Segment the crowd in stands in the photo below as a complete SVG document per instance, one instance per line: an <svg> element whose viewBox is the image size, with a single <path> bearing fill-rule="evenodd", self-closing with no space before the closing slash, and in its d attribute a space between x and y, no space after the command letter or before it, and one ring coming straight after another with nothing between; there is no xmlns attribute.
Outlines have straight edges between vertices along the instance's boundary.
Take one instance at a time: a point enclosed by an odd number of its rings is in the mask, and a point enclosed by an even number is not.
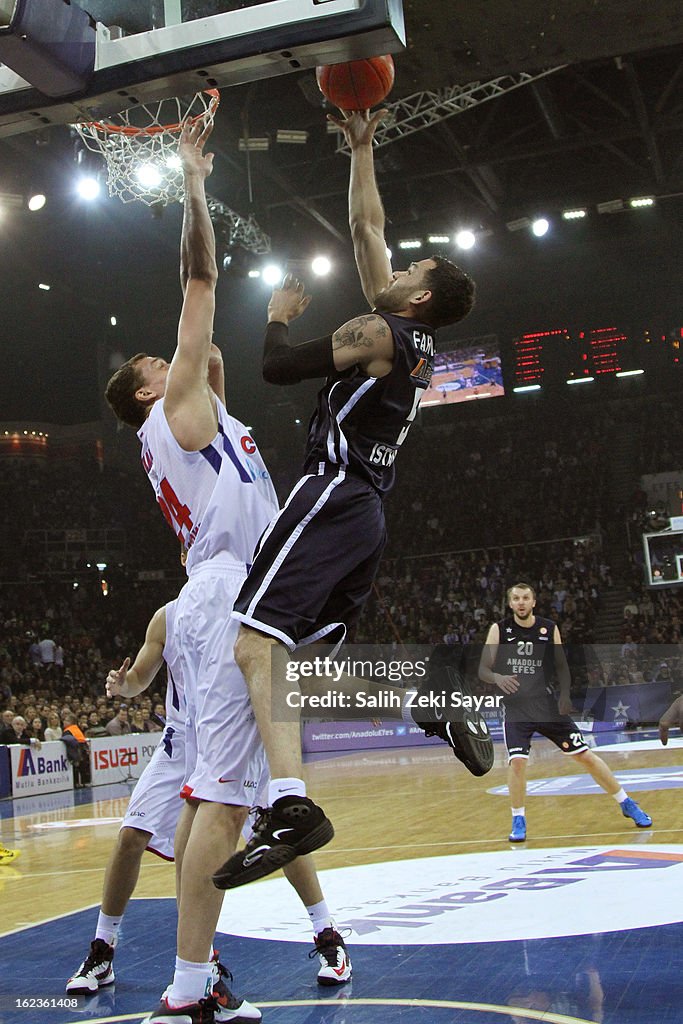
<svg viewBox="0 0 683 1024"><path fill-rule="evenodd" d="M586 422L585 416L563 410L562 421L551 428L546 419L529 416L517 422L505 416L478 420L474 428L472 421L439 426L430 425L426 409L422 423L414 425L405 443L406 451L397 463L397 486L387 500L388 556L520 544L595 533L604 517L607 481L602 469L607 449L607 429L600 414Z"/></svg>
<svg viewBox="0 0 683 1024"><path fill-rule="evenodd" d="M106 698L105 681L110 668L119 667L126 656L134 657L143 639L147 622L157 607L174 597L181 583L175 579L145 584L121 578L105 598L98 578L94 577L74 589L72 582L54 581L0 587L0 705L4 742L24 742L63 739L65 730L71 725L87 739L98 735L119 735L134 732L158 732L163 728L165 680L161 672L148 691L131 700Z"/></svg>
<svg viewBox="0 0 683 1024"><path fill-rule="evenodd" d="M612 585L612 573L599 538L611 529L615 513L609 497L610 410L567 406L551 412L520 405L522 412L430 418L428 409L410 432L397 467L397 484L387 503L389 543L372 594L353 638L357 642L482 643L490 624L505 615L504 591L516 577L529 580L537 589L537 613L557 621L566 645L592 644L603 595ZM153 501L145 474L134 461L128 470L100 464L95 460L40 460L3 459L0 498L18 531L0 536L0 711L25 720L25 738L41 739L65 727L64 714L71 715L86 738L108 730L157 731L165 687L161 674L146 694L131 702L106 700L104 686L108 670L136 653L153 610L175 596L183 581L175 542ZM642 567L636 565L628 582L633 594L625 609L622 634L613 638L627 649L601 677L606 684L654 678L666 660L675 679L680 669L674 657L656 659L660 644L680 644L683 598L681 591L650 592L643 583ZM642 403L633 413L651 469L683 463L679 431L669 429L682 418L673 400ZM87 546L70 551L44 545L39 533L47 529L72 537L75 531L112 529L126 538L107 571L107 595L93 564L99 551L88 560ZM297 477L290 444L286 459L268 452L276 476L284 485ZM634 489L637 493L638 469L634 466Z"/></svg>
<svg viewBox="0 0 683 1024"><path fill-rule="evenodd" d="M355 635L356 642L368 643L389 632L402 643L483 643L490 625L507 614L505 595L508 586L517 579L531 582L537 594L536 613L556 621L566 643L590 643L594 638L594 625L602 591L610 585L610 568L603 560L595 540L586 539L499 549L488 549L436 556L385 560Z"/></svg>

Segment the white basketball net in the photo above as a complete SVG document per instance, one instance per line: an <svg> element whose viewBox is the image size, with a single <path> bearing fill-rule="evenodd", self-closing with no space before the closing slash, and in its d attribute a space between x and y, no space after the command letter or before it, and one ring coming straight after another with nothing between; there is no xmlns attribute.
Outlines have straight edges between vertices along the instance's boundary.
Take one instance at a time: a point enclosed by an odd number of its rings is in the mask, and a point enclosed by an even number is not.
<svg viewBox="0 0 683 1024"><path fill-rule="evenodd" d="M104 121L81 123L74 125L87 148L103 156L107 166L108 193L124 202L140 201L150 206L181 202L184 197L183 173L178 153L178 142L183 123L188 120L212 123L220 101L218 90L208 90L196 94L190 101L174 98L151 104L142 104L122 112Z"/></svg>

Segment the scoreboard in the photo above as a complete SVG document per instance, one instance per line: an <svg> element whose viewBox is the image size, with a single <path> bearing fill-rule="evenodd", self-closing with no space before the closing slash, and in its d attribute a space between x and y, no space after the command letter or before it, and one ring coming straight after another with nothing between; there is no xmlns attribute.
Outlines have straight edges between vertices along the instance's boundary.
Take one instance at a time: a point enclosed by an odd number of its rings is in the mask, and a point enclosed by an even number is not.
<svg viewBox="0 0 683 1024"><path fill-rule="evenodd" d="M666 333L643 328L628 330L609 322L605 325L575 329L560 325L549 329L532 331L514 337L512 341L512 359L509 376L512 388L523 390L537 388L544 384L589 381L653 370L666 371L680 364L683 341L683 328L675 328Z"/></svg>

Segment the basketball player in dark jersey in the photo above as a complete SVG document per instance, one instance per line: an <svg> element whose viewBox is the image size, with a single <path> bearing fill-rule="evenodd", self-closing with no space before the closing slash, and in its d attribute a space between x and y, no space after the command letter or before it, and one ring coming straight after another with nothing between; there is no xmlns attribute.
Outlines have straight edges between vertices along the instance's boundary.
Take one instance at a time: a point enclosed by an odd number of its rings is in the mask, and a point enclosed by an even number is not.
<svg viewBox="0 0 683 1024"><path fill-rule="evenodd" d="M564 753L575 757L577 761L593 778L598 785L616 800L625 816L630 818L641 828L651 827L652 819L625 792L605 762L589 749L579 728L571 717L570 673L563 648L559 629L554 621L534 615L536 594L530 583L520 581L507 590L507 599L512 615L491 626L480 661L479 676L482 681L499 687L504 695L504 737L509 756L508 783L512 814L511 843L526 840L526 817L525 813L526 771L532 736L538 733L548 738ZM559 683L559 700L555 697L551 683L556 677Z"/></svg>
<svg viewBox="0 0 683 1024"><path fill-rule="evenodd" d="M288 276L269 303L263 367L264 379L281 386L312 378L327 378L309 426L304 472L283 509L263 535L252 568L232 612L242 624L235 648L236 659L244 674L271 769L269 800L253 840L213 876L220 888L232 888L268 874L300 854L314 850L332 838L334 829L322 810L307 797L302 775L299 723L271 721L271 653L323 640L340 643L368 597L386 540L383 499L394 483L394 462L432 377L436 329L466 317L474 302L474 283L459 267L438 256L412 263L406 271L392 272L384 237L384 213L374 175L372 140L383 111L373 115L355 113L338 121L351 146L349 204L351 229L362 288L374 311L350 320L327 337L291 346L287 326L304 311L309 301L300 282ZM275 671L272 690L293 688Z"/></svg>

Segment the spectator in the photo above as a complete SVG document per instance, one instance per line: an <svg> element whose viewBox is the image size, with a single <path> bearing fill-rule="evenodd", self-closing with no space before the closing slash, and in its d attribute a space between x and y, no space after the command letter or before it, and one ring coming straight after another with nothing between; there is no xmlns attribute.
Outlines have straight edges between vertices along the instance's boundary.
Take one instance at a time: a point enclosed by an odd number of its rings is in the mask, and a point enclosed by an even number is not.
<svg viewBox="0 0 683 1024"><path fill-rule="evenodd" d="M75 720L75 716L71 713L67 713L63 719L64 728L61 741L65 744L67 756L73 767L74 775L74 784L76 789L83 788L90 781L89 760L89 747L85 736Z"/></svg>
<svg viewBox="0 0 683 1024"><path fill-rule="evenodd" d="M108 722L105 727L107 733L112 736L127 735L131 733L131 726L129 722L127 705L121 704L115 717Z"/></svg>
<svg viewBox="0 0 683 1024"><path fill-rule="evenodd" d="M14 744L19 744L30 745L31 743L32 737L28 729L26 720L21 716L15 716L12 721L12 727L14 734L14 738L10 742Z"/></svg>
<svg viewBox="0 0 683 1024"><path fill-rule="evenodd" d="M165 707L163 703L156 703L154 706L154 711L151 717L151 722L157 724L162 731L165 726Z"/></svg>
<svg viewBox="0 0 683 1024"><path fill-rule="evenodd" d="M43 723L40 716L36 715L31 719L31 733L33 738L41 741L45 740Z"/></svg>
<svg viewBox="0 0 683 1024"><path fill-rule="evenodd" d="M52 669L54 665L56 645L54 640L46 637L39 642L38 647L39 648L41 664L48 669Z"/></svg>
<svg viewBox="0 0 683 1024"><path fill-rule="evenodd" d="M15 733L12 724L14 717L14 713L10 708L2 712L2 722L0 726L0 744L9 744L15 742Z"/></svg>
<svg viewBox="0 0 683 1024"><path fill-rule="evenodd" d="M62 730L59 716L55 711L51 711L48 716L48 725L45 730L44 735L46 741L56 741L62 739Z"/></svg>
<svg viewBox="0 0 683 1024"><path fill-rule="evenodd" d="M142 712L141 710L135 709L132 715L131 728L133 733L145 733L145 724Z"/></svg>
<svg viewBox="0 0 683 1024"><path fill-rule="evenodd" d="M95 711L91 711L88 717L88 723L87 734L88 738L106 736L107 732L105 727L102 723L99 714Z"/></svg>

